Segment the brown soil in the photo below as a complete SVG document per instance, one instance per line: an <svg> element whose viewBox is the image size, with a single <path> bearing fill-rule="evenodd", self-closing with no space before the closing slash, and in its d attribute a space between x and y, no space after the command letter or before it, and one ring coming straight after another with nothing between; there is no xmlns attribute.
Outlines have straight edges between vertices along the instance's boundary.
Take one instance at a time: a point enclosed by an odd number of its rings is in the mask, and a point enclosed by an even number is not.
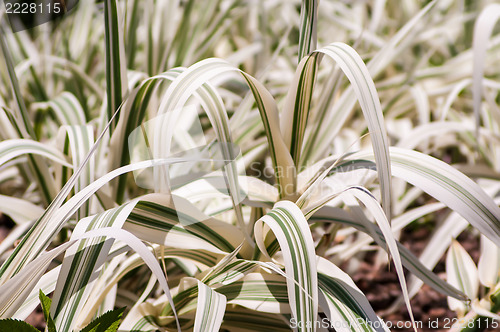
<svg viewBox="0 0 500 332"><path fill-rule="evenodd" d="M394 267L389 270L386 266L375 272L373 266L374 254L367 256L357 273L352 276L354 281L365 294L376 312L381 316L384 321L392 323L391 331L414 331L408 325L410 320L409 315L404 304L398 311L388 314L384 313L401 294L399 282ZM456 320L456 314L448 309L446 296L439 293L425 284L411 301L414 318L423 327L418 331L429 332L446 331ZM405 230L401 237L401 242L417 256L423 251L430 237L429 229L422 228L414 231ZM464 232L457 239L477 264L479 256L479 240L468 232ZM443 256L433 271L443 279L445 275L445 254ZM400 325L406 323L405 327L397 328L398 321ZM498 329L484 329L489 332L498 331Z"/></svg>

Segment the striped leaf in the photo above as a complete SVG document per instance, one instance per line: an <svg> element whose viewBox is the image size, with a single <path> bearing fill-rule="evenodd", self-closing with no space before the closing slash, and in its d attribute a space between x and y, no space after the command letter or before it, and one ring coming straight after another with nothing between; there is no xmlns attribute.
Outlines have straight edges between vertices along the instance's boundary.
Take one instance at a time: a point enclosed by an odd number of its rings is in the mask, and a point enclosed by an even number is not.
<svg viewBox="0 0 500 332"><path fill-rule="evenodd" d="M271 156L276 172L277 185L283 197L285 191L293 194L295 186L294 183L295 169L289 153L284 144L279 127L278 112L276 103L269 92L265 89L263 85L251 76L233 67L223 60L213 59L206 59L190 67L188 71L183 72L169 87L163 98L160 107L160 114L181 108L184 106L190 96L209 80L233 72L240 72L243 76L251 91L254 97L262 119L268 140ZM214 119L222 119L228 116L221 113L216 118L214 113ZM220 125L214 125L214 127L222 129ZM219 120L212 122L215 124Z"/></svg>
<svg viewBox="0 0 500 332"><path fill-rule="evenodd" d="M67 167L73 167L65 159L64 155L56 149L49 145L45 144L35 141L27 139L11 139L0 142L0 166L15 158L23 155L28 154L38 155L54 161L58 163Z"/></svg>
<svg viewBox="0 0 500 332"><path fill-rule="evenodd" d="M303 0L301 6L301 20L300 24L299 45L299 51L298 58L299 62L307 55L311 52L315 50L317 45L317 17L318 5L319 1L315 0Z"/></svg>
<svg viewBox="0 0 500 332"><path fill-rule="evenodd" d="M335 102L332 109L329 109L330 115L321 123L319 128L310 138L305 145L304 154L306 153L305 160L316 160L327 151L332 140L339 132L353 111L356 101L356 95L353 86L349 86ZM374 78L383 72L393 61L399 57L402 52L413 45L420 26L428 17L432 10L436 8L437 0L430 2L410 19L383 46L372 58L367 64L370 75L365 79Z"/></svg>
<svg viewBox="0 0 500 332"><path fill-rule="evenodd" d="M231 312L235 311L239 312L244 311L251 313L252 320L244 320L239 327L244 331L252 327L258 332L264 327L254 318L262 316L267 318L261 323L273 322L272 329L276 324L280 329L284 329L284 322L278 318L272 319L270 313L291 313L287 293L287 286L283 277L278 275L263 273L250 273L243 278L229 284L218 287L216 291L226 297L228 305L222 327L227 323L231 326L236 323L231 319ZM134 308L124 321L121 328L128 330L145 330L161 327L155 321L158 309L152 307L150 303L146 302ZM190 313L197 309L198 303L198 286L194 279L183 278L184 282L178 293L174 298L175 305L179 310L180 318L185 317L192 321L193 317ZM163 316L172 314L170 306L166 305L161 314ZM192 327L192 323L186 323L186 326ZM264 325L269 331L270 325Z"/></svg>
<svg viewBox="0 0 500 332"><path fill-rule="evenodd" d="M37 103L37 108L49 108L53 113L58 121L61 125L85 125L86 123L85 113L80 103L76 97L72 93L68 92L63 92L61 95L48 102L42 103Z"/></svg>
<svg viewBox="0 0 500 332"><path fill-rule="evenodd" d="M125 230L113 228L104 228L100 229L95 229L85 233L80 236L79 239L84 239L89 238L106 236L118 240L125 242L130 247L139 254L158 281L168 300L172 307L177 329L180 332L181 330L174 304L166 278L156 258L138 238Z"/></svg>
<svg viewBox="0 0 500 332"><path fill-rule="evenodd" d="M228 308L225 313L224 320L222 327L235 332L267 332L271 330L277 332L290 332L290 327L278 316L260 312L252 311L245 308L236 307L234 308Z"/></svg>
<svg viewBox="0 0 500 332"><path fill-rule="evenodd" d="M79 321L84 324L93 318L98 306L103 302L108 294L112 292L113 288L128 274L145 264L144 260L137 254L133 254L123 260L116 257L117 263L113 264L111 263L106 268L100 279L92 290L88 298L93 300L87 302L80 315ZM201 270L205 269L216 264L216 260L221 256L204 250L191 250L181 249L161 248L157 245L153 246L156 255L160 258L174 258L186 262L192 262ZM136 302L136 307L141 307L142 299ZM110 252L110 257L113 256L113 252ZM149 293L146 289L145 294ZM132 312L135 310L132 307Z"/></svg>
<svg viewBox="0 0 500 332"><path fill-rule="evenodd" d="M30 138L35 139L35 134L31 120L29 116L25 102L23 98L14 66L14 63L10 52L5 39L5 35L6 33L3 26L0 29L0 46L7 69L12 91L15 99L15 106L14 110L16 110L16 117L19 121L20 127Z"/></svg>
<svg viewBox="0 0 500 332"><path fill-rule="evenodd" d="M226 297L223 295L218 293L200 281L198 281L198 301L195 320L194 329L195 332L210 332L219 330L223 319L226 305Z"/></svg>
<svg viewBox="0 0 500 332"><path fill-rule="evenodd" d="M5 34L4 27L0 26L0 46L8 73L9 81L15 101L14 110L16 111L14 117L13 125L17 128L19 137L28 138L35 140L37 138L23 97L21 91L14 67L14 63L5 39ZM57 195L56 187L52 176L45 161L39 157L30 155L28 158L28 164L34 174L34 179L38 184L41 196L44 202L47 204Z"/></svg>
<svg viewBox="0 0 500 332"><path fill-rule="evenodd" d="M12 317L16 319L25 320L36 308L40 304L39 295L40 290L45 294L49 294L53 292L56 286L57 277L60 271L60 265L59 265L43 275L38 281L20 308L16 311Z"/></svg>
<svg viewBox="0 0 500 332"><path fill-rule="evenodd" d="M482 284L487 287L491 288L495 287L499 280L500 262L500 248L492 242L485 236L481 234L481 255L479 259L478 266L478 277Z"/></svg>
<svg viewBox="0 0 500 332"><path fill-rule="evenodd" d="M406 281L402 267L401 256L397 246L397 244L391 229L389 222L382 209L373 195L363 187L350 187L344 192L348 192L351 194L358 200L362 202L374 217L381 230L386 242L387 250L390 254L394 263L406 306L415 332L417 332L417 327L413 315L410 303ZM349 206L353 209L357 216L367 227L370 232L375 232L371 222L366 218L361 210L355 207L355 201L348 197L344 199Z"/></svg>
<svg viewBox="0 0 500 332"><path fill-rule="evenodd" d="M231 252L243 241L242 233L234 226L207 216L200 212L193 205L179 197L175 201L175 206L168 196L156 194L144 201L139 202L125 223L124 228L139 237L154 243L162 244L181 249L201 249L216 253Z"/></svg>
<svg viewBox="0 0 500 332"><path fill-rule="evenodd" d="M500 246L500 210L491 198L475 183L469 178L451 166L437 159L415 151L392 147L390 150L391 156L392 172L394 176L401 178L426 192L460 214L473 226L495 243ZM374 158L371 152L359 152L352 155L338 167L351 167L351 169L361 166L370 168L374 167Z"/></svg>
<svg viewBox="0 0 500 332"><path fill-rule="evenodd" d="M74 171L82 165L83 169L75 184L74 189L76 193L94 181L94 174L95 164L94 157L91 156L89 160L85 162L87 156L94 143L93 127L89 126L63 126L59 129L58 138L58 142L62 145L60 148L66 155L71 156ZM77 211L77 219L80 219L89 215L90 211L91 198L83 204L82 208ZM62 188L69 179L69 173L67 168L63 168L61 172L60 180Z"/></svg>
<svg viewBox="0 0 500 332"><path fill-rule="evenodd" d="M286 142L290 147L292 156L296 164L300 166L300 155L305 128L307 121L312 91L312 84L315 80L316 61L321 62L321 55L326 55L335 61L350 81L367 122L378 167L377 169L381 187L383 208L389 219L391 215L391 171L389 151L389 145L379 98L373 81L368 70L355 50L343 43L334 43L316 51L310 56L302 60L297 71L290 93L287 97L286 112L283 119L284 137Z"/></svg>
<svg viewBox="0 0 500 332"><path fill-rule="evenodd" d="M457 241L453 241L446 258L446 270L448 282L462 291L467 295L469 299L475 299L477 296L479 285L478 272L475 264L472 259L462 246ZM451 310L457 311L460 318L468 311L465 303L452 298L448 298L448 304Z"/></svg>
<svg viewBox="0 0 500 332"><path fill-rule="evenodd" d="M54 319L57 329L70 331L75 328L76 320L90 293L96 281L96 276L97 269L103 265L108 256L113 241L105 241L104 237L79 241L79 245L73 247L66 251L61 270L58 277L58 281L52 301L51 314ZM130 203L105 212L96 216L83 219L79 221L72 234L72 238L77 238L87 231L94 229L109 227L121 228L121 227L137 203L137 200Z"/></svg>
<svg viewBox="0 0 500 332"><path fill-rule="evenodd" d="M116 177L127 172L130 172L148 167L152 167L168 163L188 161L193 161L192 159L174 158L164 160L146 161L122 167L106 174L78 192L59 208L55 210L48 209L40 219L34 225L22 240L11 255L2 266L0 272L4 281L16 274L29 262L39 256L44 249L47 248L52 240L68 220L85 202L103 186ZM195 161L200 161L198 157Z"/></svg>
<svg viewBox="0 0 500 332"><path fill-rule="evenodd" d="M480 123L482 91L486 52L488 47L488 43L494 28L497 22L500 18L500 4L491 4L486 6L476 20L474 27L473 50L474 54L473 73L473 102L476 125L476 135L478 132Z"/></svg>
<svg viewBox="0 0 500 332"><path fill-rule="evenodd" d="M21 306L30 293L53 259L63 252L76 242L72 241L59 246L56 248L39 256L14 277L10 279L0 286L0 317L3 318L11 317Z"/></svg>
<svg viewBox="0 0 500 332"><path fill-rule="evenodd" d="M116 0L108 0L104 1L105 35L106 67L106 84L107 106L107 119L111 120L115 112L121 104L124 97L127 91L127 82L124 44ZM116 120L111 124L110 132L112 133L116 125Z"/></svg>
<svg viewBox="0 0 500 332"><path fill-rule="evenodd" d="M256 242L260 250L267 255L267 251L264 241L264 232L263 228L264 224L268 226L276 237L282 251L286 275L291 279L287 279L287 285L288 295L293 316L301 326L300 331L315 331L315 323L317 318L318 308L318 286L315 257L314 246L311 233L306 220L300 210L294 203L286 201L281 201L276 204L271 212L261 218L255 225L255 230ZM294 283L295 280L298 284Z"/></svg>
<svg viewBox="0 0 500 332"><path fill-rule="evenodd" d="M437 291L445 295L453 297L462 300L466 300L466 295L442 280L428 268L410 251L401 243L397 242L398 251L401 257L402 264L412 273ZM345 211L333 207L325 206L312 215L309 220L312 222L329 221L336 222L351 227L353 227L365 233L373 238L381 248L385 250L387 248L386 241L380 228L376 225L370 225L371 232L364 223L359 220ZM410 286L409 291L410 298L414 295Z"/></svg>
<svg viewBox="0 0 500 332"><path fill-rule="evenodd" d="M335 265L329 261L323 258L319 258L318 269L318 274L319 288L321 293L320 300L321 306L333 326L339 331L384 331L380 320L377 316L366 298L348 275Z"/></svg>

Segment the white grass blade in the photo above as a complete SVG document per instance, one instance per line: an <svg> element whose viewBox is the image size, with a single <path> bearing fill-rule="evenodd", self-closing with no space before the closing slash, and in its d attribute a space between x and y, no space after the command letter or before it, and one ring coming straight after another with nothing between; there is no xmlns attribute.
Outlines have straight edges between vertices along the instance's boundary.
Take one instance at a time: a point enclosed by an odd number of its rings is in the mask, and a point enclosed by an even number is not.
<svg viewBox="0 0 500 332"><path fill-rule="evenodd" d="M432 270L434 268L451 244L452 238L455 238L468 227L469 223L456 212L452 212L449 216L434 233L431 238L426 247L419 257L418 260L422 262L426 269ZM418 279L416 278L417 274L412 270L413 275L409 277L409 291L410 297L415 296L423 284L424 282L422 278ZM462 292L458 292L461 296L454 295L458 291L453 286L455 293L450 293L442 292L445 295L453 297L459 300L465 301L469 298ZM395 302L394 306L396 306L401 299ZM432 285L432 284L425 281L426 284ZM447 282L446 285L450 285Z"/></svg>
<svg viewBox="0 0 500 332"><path fill-rule="evenodd" d="M28 134L26 136L30 137L34 139L35 135L31 121L29 117L27 109L21 91L17 77L14 66L14 63L5 38L6 32L3 27L0 30L0 47L7 69L12 91L15 101L16 121L23 132Z"/></svg>
<svg viewBox="0 0 500 332"><path fill-rule="evenodd" d="M297 167L301 163L301 154L303 140L311 106L312 95L318 66L321 61L321 57L316 52L300 61L286 97L284 109L281 120L281 126L284 140Z"/></svg>
<svg viewBox="0 0 500 332"><path fill-rule="evenodd" d="M462 246L458 242L454 240L448 252L446 259L446 270L448 282L462 291L471 299L475 299L477 296L479 284L478 274L476 266L472 259ZM464 303L452 298L448 298L448 304L451 310L457 311L460 318L467 312L467 307Z"/></svg>
<svg viewBox="0 0 500 332"><path fill-rule="evenodd" d="M233 72L239 72L245 79L256 101L264 126L268 140L273 164L275 166L277 183L279 189L282 197L285 191L293 194L295 186L295 169L290 155L283 141L279 127L278 112L276 104L272 96L264 87L261 83L251 76L231 66L225 61L217 59L206 59L190 67L189 70L181 74L169 87L163 98L160 107L160 114L170 111L182 108L185 104L190 96L204 84L211 79Z"/></svg>
<svg viewBox="0 0 500 332"><path fill-rule="evenodd" d="M436 290L445 295L457 298L463 300L467 298L464 294L442 280L430 270L416 257L405 247L401 243L397 242L398 250L401 256L402 264L412 273L419 278L419 282L422 280ZM310 221L314 222L319 221L331 221L339 223L349 227L353 227L371 236L380 247L387 251L386 242L382 232L377 225L371 225L372 231L369 230L365 224L349 214L345 211L326 206L319 210L314 215L310 217ZM411 286L414 282L409 282L409 293L410 298L414 295Z"/></svg>
<svg viewBox="0 0 500 332"><path fill-rule="evenodd" d="M351 83L361 107L371 135L372 142L382 194L382 205L387 218L391 220L391 168L388 139L379 98L373 81L368 70L360 57L355 50L345 44L339 43L335 43L317 51L334 59Z"/></svg>
<svg viewBox="0 0 500 332"><path fill-rule="evenodd" d="M40 289L45 294L49 294L53 292L56 286L57 277L59 274L61 265L59 265L43 275L36 284L31 292L22 305L15 313L12 318L16 319L25 320L36 308L40 304L39 293Z"/></svg>
<svg viewBox="0 0 500 332"><path fill-rule="evenodd" d="M78 245L67 250L62 264L61 273L59 274L56 289L52 299L51 314L58 330L70 331L74 329L77 322L76 319L85 304L98 276L97 270L102 267L107 258L113 242L102 237L84 240L80 241ZM134 208L138 201L136 200L93 217L89 217L79 221L72 234L72 239L77 238L87 231L107 227L121 228L127 218Z"/></svg>
<svg viewBox="0 0 500 332"><path fill-rule="evenodd" d="M406 281L402 267L401 258L397 245L388 220L379 204L369 191L361 187L353 187L344 191L350 193L357 199L362 202L374 217L381 230L384 237L390 254L393 260L401 287L406 306L415 332L417 332L416 326L410 303ZM370 228L369 222L364 225ZM372 228L371 232L373 232Z"/></svg>
<svg viewBox="0 0 500 332"><path fill-rule="evenodd" d="M312 238L307 222L299 208L293 202L282 201L277 203L272 211L260 219L255 225L255 234L257 245L262 252L267 252L264 242L264 236L263 229L264 223L271 229L279 243L282 250L286 274L293 280L287 279L288 295L293 316L301 325L300 331L314 331L318 310L318 286L314 246ZM299 288L292 280L297 281L300 286ZM307 293L300 289L302 287Z"/></svg>
<svg viewBox="0 0 500 332"><path fill-rule="evenodd" d="M94 136L92 126L84 126L63 126L59 129L58 138L58 142L61 143L60 149L66 154L71 156L74 171L75 170L82 166L83 170L77 180L74 189L76 193L94 181L95 158L92 155L86 162L86 158L94 144ZM91 200L89 198L77 212L77 219L80 219L89 215L90 211ZM61 172L61 187L63 187L69 177L69 176L64 168ZM66 146L65 144L66 140L70 143Z"/></svg>
<svg viewBox="0 0 500 332"><path fill-rule="evenodd" d="M203 80L199 80L198 76L200 71L207 70L203 67L194 65L178 75L166 91L159 108L158 115L169 113L174 115L174 119L170 120L170 124L167 124L168 128L165 132L161 119L156 125L157 129L154 133L153 146L153 156L161 158L170 155L172 137L175 131L174 127L177 123L176 114L180 115L179 111L184 108L188 98L195 93L201 97L202 104L209 118L221 147L223 158L229 160L235 159L234 152L231 148L232 140L228 116L221 98L215 91L215 89L211 84L206 81L210 78ZM228 183L229 192L240 228L245 232L244 223L240 204L241 200L240 193L240 186L238 182L238 175L235 163L231 163L223 167L224 172L224 176ZM161 181L158 185L159 191L169 193L170 187L168 174L161 174L160 172L159 177L164 176L166 181ZM247 242L253 243L253 239L246 233Z"/></svg>
<svg viewBox="0 0 500 332"><path fill-rule="evenodd" d="M0 195L0 211L4 214L8 215L17 224L23 224L34 220L38 218L43 214L44 210L40 207L26 200L4 195Z"/></svg>
<svg viewBox="0 0 500 332"><path fill-rule="evenodd" d="M487 47L488 49L488 43L496 23L500 18L500 4L491 4L485 7L477 19L474 26L473 49L474 57L473 80L473 104L476 123L476 134L479 129L480 122L482 91L482 84L484 73L484 69Z"/></svg>
<svg viewBox="0 0 500 332"><path fill-rule="evenodd" d="M322 309L330 320L330 324L334 326L337 331L384 331L381 320L378 318L365 296L348 275L335 265L324 258L318 257L319 286L320 290L320 304Z"/></svg>
<svg viewBox="0 0 500 332"><path fill-rule="evenodd" d="M279 275L263 273L250 273L243 278L227 285L222 285L216 289L217 293L224 295L227 299L227 309L222 327L226 324L227 320L231 320L227 313L233 310L244 310L251 319L242 321L240 326L243 330L252 326L256 329L250 331L263 331L260 322L254 317L259 317L263 315L278 314L290 314L290 308L287 293L287 286L284 278ZM197 308L198 304L196 297L198 293L198 286L194 279L183 278L187 281L179 292L174 298L176 305L181 303L185 305L178 311L181 318L187 316L191 321L193 317L191 313ZM148 327L151 323L150 316L157 316L156 309L151 303L145 302L133 309L125 319L120 329L129 330L139 330L141 326ZM265 329L274 331L275 321L274 324L265 326ZM163 314L167 315L171 312L163 310ZM284 322L282 322L278 326L283 329ZM230 325L235 324L232 321ZM290 331L289 326L287 331Z"/></svg>
<svg viewBox="0 0 500 332"><path fill-rule="evenodd" d="M44 273L53 259L63 252L76 242L72 241L59 246L51 251L42 254L22 270L15 276L0 286L0 318L9 318L19 309L32 290Z"/></svg>
<svg viewBox="0 0 500 332"><path fill-rule="evenodd" d="M73 167L65 159L64 155L56 149L46 144L43 144L39 142L27 139L11 139L0 142L0 166L15 158L25 154L32 154L41 156L49 159L67 167Z"/></svg>
<svg viewBox="0 0 500 332"><path fill-rule="evenodd" d="M391 154L392 172L394 176L401 178L426 192L460 214L473 226L495 243L500 246L500 210L493 200L475 183L469 178L451 166L437 159L415 151L392 147ZM364 163L364 167L373 167L373 154L369 152L360 152L350 156L350 168Z"/></svg>
<svg viewBox="0 0 500 332"><path fill-rule="evenodd" d="M219 331L224 315L227 300L225 296L216 292L200 281L198 281L198 301L195 320L194 332L204 332Z"/></svg>
<svg viewBox="0 0 500 332"><path fill-rule="evenodd" d="M417 30L417 26L421 23L430 11L434 8L438 1L434 0L429 3L400 29L375 55L367 64L371 77L374 78L379 75L382 71L400 55L403 50L412 45ZM317 156L325 153L328 146L335 135L337 135L352 111L356 101L356 97L352 87L348 87L333 107L332 111L332 115L320 129L316 140L306 143L306 151L311 150L309 159L316 160Z"/></svg>
<svg viewBox="0 0 500 332"><path fill-rule="evenodd" d="M491 241L485 236L481 234L481 255L479 259L478 266L478 277L481 283L485 286L489 288L494 288L497 284L499 280L500 276L500 248Z"/></svg>
<svg viewBox="0 0 500 332"><path fill-rule="evenodd" d="M319 0L303 0L302 3L300 12L301 14L300 31L299 38L299 49L298 60L300 63L301 59L317 48L317 15Z"/></svg>
<svg viewBox="0 0 500 332"><path fill-rule="evenodd" d="M93 301L93 305L89 305L84 308L79 318L80 323L84 324L92 319L99 306L104 300L106 296L117 284L125 276L129 273L145 264L141 257L137 254L133 254L125 260L115 263L107 268L89 296ZM156 255L159 255L159 258L173 258L182 260L184 262L193 262L200 270L204 270L208 267L215 265L217 260L222 256L203 250L196 250L174 249L168 248L160 249L158 245L153 245ZM135 306L131 309L131 313L135 312L136 308L143 306L142 301L137 301ZM150 294L146 289L145 294Z"/></svg>
<svg viewBox="0 0 500 332"><path fill-rule="evenodd" d="M367 68L359 55L349 46L343 43L334 43L316 51L310 56L301 61L295 75L290 91L287 96L282 124L284 139L297 166L305 163L300 160L303 139L308 116L316 69L321 61L320 55L326 55L334 60L349 80L361 107L369 129L378 167L377 169L382 193L382 203L385 212L389 219L391 218L391 175L388 137L383 119L382 107L373 81Z"/></svg>
<svg viewBox="0 0 500 332"><path fill-rule="evenodd" d="M48 102L42 103L37 103L36 106L38 108L49 108L54 114L59 123L63 125L86 125L86 120L84 110L76 97L72 93L65 91L59 96Z"/></svg>
<svg viewBox="0 0 500 332"><path fill-rule="evenodd" d="M104 5L105 30L106 48L106 85L107 107L107 121L111 120L116 111L120 106L127 91L127 86L126 63L124 44L122 33L123 29L120 26L121 23L118 11L117 0L105 0ZM116 125L117 119L112 122L110 130L111 133Z"/></svg>
<svg viewBox="0 0 500 332"><path fill-rule="evenodd" d="M47 212L36 222L34 226L22 240L8 259L2 266L2 280L4 281L20 271L24 266L39 255L44 249L48 247L53 238L59 231L73 214L94 194L103 186L113 179L125 173L130 172L148 167L153 167L164 164L187 161L193 161L192 159L180 158L171 158L164 160L151 160L125 166L115 170L103 176L71 197L65 204L55 211L50 211L51 219L47 220ZM197 162L202 160L195 158ZM212 160L206 160L207 162Z"/></svg>
<svg viewBox="0 0 500 332"><path fill-rule="evenodd" d="M6 33L2 25L0 28L0 48L7 68L10 87L15 100L15 110L14 121L19 137L28 138L35 140L37 138L23 97L21 91L14 67L14 63L5 39ZM48 205L57 194L57 191L52 174L44 160L37 156L33 155L28 155L28 162L34 173L34 180L38 183L41 196L43 201Z"/></svg>

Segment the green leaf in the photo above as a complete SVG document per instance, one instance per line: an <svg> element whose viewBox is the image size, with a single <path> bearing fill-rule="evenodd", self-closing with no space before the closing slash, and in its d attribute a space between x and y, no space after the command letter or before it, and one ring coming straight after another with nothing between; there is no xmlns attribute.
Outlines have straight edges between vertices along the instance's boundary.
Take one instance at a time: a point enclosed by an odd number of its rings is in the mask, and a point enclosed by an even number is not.
<svg viewBox="0 0 500 332"><path fill-rule="evenodd" d="M116 332L119 326L125 307L109 311L100 316L87 325L81 332Z"/></svg>
<svg viewBox="0 0 500 332"><path fill-rule="evenodd" d="M41 289L40 288L39 295L39 296L43 312L47 325L48 331L51 332L56 332L56 330L54 322L50 314L50 309L52 302L52 300L43 293Z"/></svg>
<svg viewBox="0 0 500 332"><path fill-rule="evenodd" d="M121 29L119 25L119 18L116 0L106 0L104 4L106 51L106 81L107 103L107 112L108 120L111 120L113 115L120 105L127 90L127 82L124 43L121 34ZM114 119L109 132L112 133L116 125L118 119Z"/></svg>
<svg viewBox="0 0 500 332"><path fill-rule="evenodd" d="M39 330L27 323L23 321L12 319L2 319L4 320L0 320L0 331L6 331L25 332L39 332Z"/></svg>

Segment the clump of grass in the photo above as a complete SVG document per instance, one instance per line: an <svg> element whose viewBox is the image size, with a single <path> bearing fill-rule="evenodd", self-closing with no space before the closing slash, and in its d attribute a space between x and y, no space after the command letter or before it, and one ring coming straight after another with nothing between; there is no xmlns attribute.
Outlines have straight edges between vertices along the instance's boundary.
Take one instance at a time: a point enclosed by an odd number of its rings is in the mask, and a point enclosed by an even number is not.
<svg viewBox="0 0 500 332"><path fill-rule="evenodd" d="M268 2L261 4L236 0L184 1L84 1L56 25L47 25L13 34L2 25L0 73L0 155L2 194L0 207L17 225L0 246L4 261L0 269L0 318L24 319L37 307L39 291L53 296L47 315L56 331L76 331L113 308L127 306L119 331L179 330L210 331L315 331L338 323L347 330L381 331L383 323L352 279L337 266L343 262L356 259L374 243L394 262L406 307L413 322L410 300L424 282L450 298L450 306L475 321L497 317L498 267L485 268L483 262L468 288L458 281L475 274L469 259L451 239L472 224L491 248L500 245L500 210L494 198L498 192L497 83L484 77L484 69L496 62L477 39L485 28L491 35L493 19L481 14L476 24L473 50L470 35L471 24L487 1L476 7L451 1L432 1L422 7L410 2L381 1L347 4L338 1ZM419 260L397 240L399 231L419 218L447 209L443 220L437 220L434 234ZM450 245L449 271L448 284L430 271ZM478 297L471 308L458 303L473 297ZM407 284L402 267L413 273ZM479 279L486 288L481 295L477 290ZM498 38L492 36L491 45L497 48ZM496 255L492 248L482 256Z"/></svg>

